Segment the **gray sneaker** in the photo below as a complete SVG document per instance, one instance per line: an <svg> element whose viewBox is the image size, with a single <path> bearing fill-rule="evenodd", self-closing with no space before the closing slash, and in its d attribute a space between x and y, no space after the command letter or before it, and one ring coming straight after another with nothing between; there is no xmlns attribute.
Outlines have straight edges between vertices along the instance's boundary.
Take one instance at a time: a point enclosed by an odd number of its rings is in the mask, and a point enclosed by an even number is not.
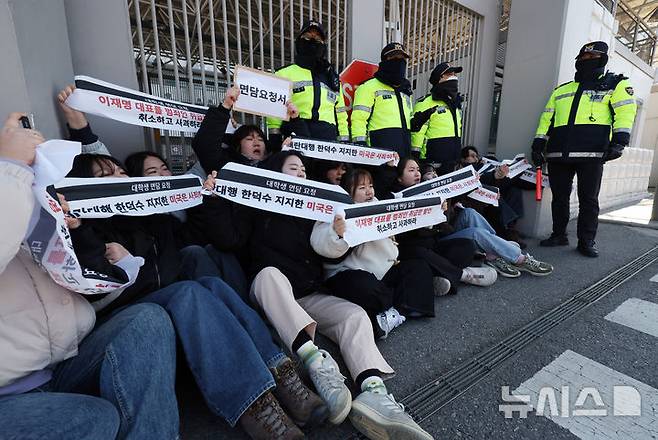
<svg viewBox="0 0 658 440"><path fill-rule="evenodd" d="M322 358L312 363L309 367L309 375L318 393L329 409L329 422L337 425L343 422L349 413L351 407L352 397L350 392L344 382L345 378L340 372L338 365L328 352L321 350Z"/></svg>
<svg viewBox="0 0 658 440"><path fill-rule="evenodd" d="M524 262L520 264L515 264L515 267L522 271L528 272L532 275L537 276L545 276L551 274L553 271L553 266L547 263L539 261L535 259L530 254L526 254Z"/></svg>
<svg viewBox="0 0 658 440"><path fill-rule="evenodd" d="M379 326L384 333L381 339L386 339L388 335L392 330L396 328L402 324L406 321L406 316L401 315L393 306L384 312L379 313L376 317L376 320Z"/></svg>
<svg viewBox="0 0 658 440"><path fill-rule="evenodd" d="M403 405L396 402L392 395L380 394L367 391L360 393L352 403L350 415L350 420L355 428L370 439L379 440L433 440L432 436L421 428L405 411Z"/></svg>
<svg viewBox="0 0 658 440"><path fill-rule="evenodd" d="M498 257L493 260L486 260L485 264L495 269L501 276L511 278L516 278L521 276L521 272L517 266L511 264L499 257Z"/></svg>
<svg viewBox="0 0 658 440"><path fill-rule="evenodd" d="M443 296L449 293L451 288L451 283L448 279L438 276L433 277L433 281L434 295L437 296Z"/></svg>

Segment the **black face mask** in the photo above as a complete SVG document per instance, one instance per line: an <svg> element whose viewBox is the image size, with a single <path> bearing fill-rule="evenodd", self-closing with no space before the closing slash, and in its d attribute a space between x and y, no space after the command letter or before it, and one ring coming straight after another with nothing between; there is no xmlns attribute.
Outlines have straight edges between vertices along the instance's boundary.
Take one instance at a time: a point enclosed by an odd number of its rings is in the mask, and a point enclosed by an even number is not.
<svg viewBox="0 0 658 440"><path fill-rule="evenodd" d="M405 59L393 59L389 60L380 61L378 70L375 74L375 77L390 86L401 86L405 78L405 74L407 63Z"/></svg>
<svg viewBox="0 0 658 440"><path fill-rule="evenodd" d="M296 63L302 67L314 70L325 66L326 45L323 43L316 40L309 40L301 38L296 39L296 57L295 59Z"/></svg>
<svg viewBox="0 0 658 440"><path fill-rule="evenodd" d="M443 99L448 98L452 101L455 101L459 93L458 88L458 80L454 79L449 80L435 84L431 89L432 95L434 99Z"/></svg>
<svg viewBox="0 0 658 440"><path fill-rule="evenodd" d="M577 59L575 65L576 68L575 81L580 82L594 81L605 73L605 60L602 58L593 58L589 59Z"/></svg>

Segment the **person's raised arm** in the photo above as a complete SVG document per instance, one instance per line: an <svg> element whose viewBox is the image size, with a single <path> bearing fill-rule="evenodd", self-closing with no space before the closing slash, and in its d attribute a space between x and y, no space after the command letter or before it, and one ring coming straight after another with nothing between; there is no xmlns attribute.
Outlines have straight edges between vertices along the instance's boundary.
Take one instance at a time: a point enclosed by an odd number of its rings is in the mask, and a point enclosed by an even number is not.
<svg viewBox="0 0 658 440"><path fill-rule="evenodd" d="M234 86L226 90L226 95L222 104L216 107L210 107L204 118L198 131L192 141L192 147L201 165L207 174L222 167L227 160L221 146L227 125L230 119L230 111L240 95L240 89Z"/></svg>
<svg viewBox="0 0 658 440"><path fill-rule="evenodd" d="M74 93L75 89L75 85L68 85L58 93L57 98L62 112L66 120L69 133L70 140L82 143L82 153L111 155L104 143L100 141L98 137L92 130L84 113L74 109L67 105L66 101L70 95Z"/></svg>

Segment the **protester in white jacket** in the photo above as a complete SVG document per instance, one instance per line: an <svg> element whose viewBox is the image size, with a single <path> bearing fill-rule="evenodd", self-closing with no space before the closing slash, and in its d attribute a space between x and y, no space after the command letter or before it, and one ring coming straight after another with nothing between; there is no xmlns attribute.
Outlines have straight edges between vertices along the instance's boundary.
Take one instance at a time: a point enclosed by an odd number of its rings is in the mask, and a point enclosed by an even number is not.
<svg viewBox="0 0 658 440"><path fill-rule="evenodd" d="M0 246L0 423L2 438L35 438L46 439L77 438L111 439L118 438L176 438L178 434L178 417L174 386L175 358L175 339L171 323L164 309L154 304L143 304L127 308L109 318L93 331L95 317L93 309L84 298L59 286L33 262L28 250L21 248L21 243L27 234L35 205L32 187L34 176L31 166L34 161L36 148L45 139L36 131L20 127L20 113L13 113L0 132L0 191L10 212L2 216Z"/></svg>
<svg viewBox="0 0 658 440"><path fill-rule="evenodd" d="M320 222L315 224L311 237L311 245L316 252L325 258L324 267L326 283L332 294L353 302L364 308L373 322L373 328L379 329L379 336L386 337L390 331L403 323L407 317L434 316L434 294L432 270L424 260L419 259L400 262L398 258L398 249L394 236L364 243L351 249L343 237L345 230L345 220L338 214L332 224ZM376 202L372 176L365 169L355 169L342 178L341 185L351 196L355 203Z"/></svg>

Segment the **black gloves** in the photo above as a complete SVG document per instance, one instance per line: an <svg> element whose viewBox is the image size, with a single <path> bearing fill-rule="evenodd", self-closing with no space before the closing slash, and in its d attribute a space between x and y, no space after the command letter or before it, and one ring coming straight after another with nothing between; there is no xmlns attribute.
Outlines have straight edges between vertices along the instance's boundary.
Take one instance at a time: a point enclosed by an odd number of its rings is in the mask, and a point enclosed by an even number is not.
<svg viewBox="0 0 658 440"><path fill-rule="evenodd" d="M535 138L531 147L532 151L532 161L535 167L541 167L545 162L545 158L543 152L546 144L546 140L538 138Z"/></svg>
<svg viewBox="0 0 658 440"><path fill-rule="evenodd" d="M416 112L413 117L411 121L411 132L415 132L419 131L422 126L429 120L432 115L436 110L436 107L433 107L426 110L420 112Z"/></svg>
<svg viewBox="0 0 658 440"><path fill-rule="evenodd" d="M603 156L603 160L607 162L607 161L611 161L617 159L621 157L623 152L624 146L616 143L610 143L608 148L606 151Z"/></svg>

